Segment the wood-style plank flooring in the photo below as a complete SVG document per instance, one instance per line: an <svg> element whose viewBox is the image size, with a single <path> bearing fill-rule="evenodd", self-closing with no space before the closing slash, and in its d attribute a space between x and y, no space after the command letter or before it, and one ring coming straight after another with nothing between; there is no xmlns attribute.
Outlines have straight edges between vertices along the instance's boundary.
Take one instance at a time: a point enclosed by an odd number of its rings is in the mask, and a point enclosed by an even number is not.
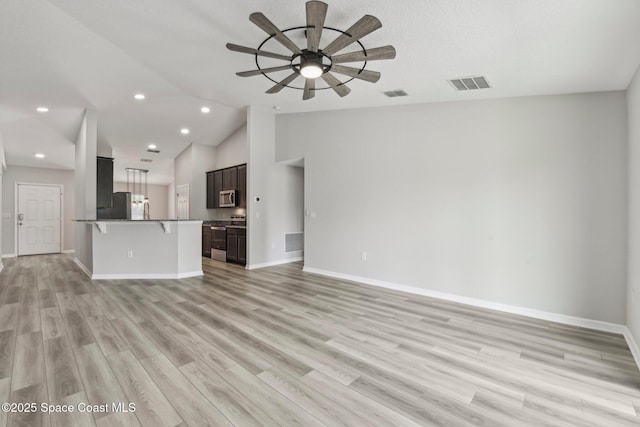
<svg viewBox="0 0 640 427"><path fill-rule="evenodd" d="M532 319L304 273L299 264L250 271L204 259L205 277L175 280L90 281L67 254L6 259L0 278L0 402L73 405L75 413L0 413L0 426L338 426L519 426L640 426L640 373L622 336ZM115 412L112 403L127 408L135 403L135 412ZM91 413L77 410L87 404L96 405Z"/></svg>

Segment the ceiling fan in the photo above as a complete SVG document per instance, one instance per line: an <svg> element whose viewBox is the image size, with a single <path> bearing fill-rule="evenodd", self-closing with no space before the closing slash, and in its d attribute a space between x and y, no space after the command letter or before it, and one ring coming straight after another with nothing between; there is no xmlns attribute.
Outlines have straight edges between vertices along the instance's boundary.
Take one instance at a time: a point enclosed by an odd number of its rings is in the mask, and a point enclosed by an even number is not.
<svg viewBox="0 0 640 427"><path fill-rule="evenodd" d="M314 97L316 91L331 88L341 97L348 95L350 91L346 84L355 78L374 83L379 80L381 73L365 69L369 61L395 58L396 50L390 45L366 50L360 39L380 28L383 24L375 17L367 14L345 31L330 27L324 26L328 5L320 1L307 1L306 6L306 26L293 27L283 30L278 29L272 22L261 13L257 12L250 15L249 20L270 35L256 49L229 43L225 46L232 51L255 55L256 64L259 69L235 73L239 76L246 77L261 75L275 83L266 93L278 93L285 87L303 90L303 101ZM293 54L287 55L262 50L263 45L273 38ZM298 47L285 33L297 30L304 30L307 42L306 47ZM265 57L289 62L285 65L265 68L260 66L259 57ZM337 37L321 50L319 46L323 30L339 33ZM274 80L267 74L291 69L292 73L281 81ZM360 50L341 54L335 54L356 42ZM305 78L304 88L290 86L300 76ZM360 68L348 67L341 63L364 62ZM316 87L316 80L320 76L328 86L324 87ZM331 73L336 73L350 77L345 81L341 81Z"/></svg>

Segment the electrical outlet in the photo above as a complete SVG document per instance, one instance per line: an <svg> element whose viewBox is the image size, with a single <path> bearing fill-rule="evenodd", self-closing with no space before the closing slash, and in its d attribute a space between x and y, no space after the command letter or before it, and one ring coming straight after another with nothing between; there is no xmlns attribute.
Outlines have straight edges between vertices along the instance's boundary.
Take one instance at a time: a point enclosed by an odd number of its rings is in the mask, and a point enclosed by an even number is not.
<svg viewBox="0 0 640 427"><path fill-rule="evenodd" d="M132 249L129 249L127 254L128 258L133 258L133 253Z"/></svg>
<svg viewBox="0 0 640 427"><path fill-rule="evenodd" d="M367 261L367 252L365 251L364 250L361 254L361 260L363 261Z"/></svg>

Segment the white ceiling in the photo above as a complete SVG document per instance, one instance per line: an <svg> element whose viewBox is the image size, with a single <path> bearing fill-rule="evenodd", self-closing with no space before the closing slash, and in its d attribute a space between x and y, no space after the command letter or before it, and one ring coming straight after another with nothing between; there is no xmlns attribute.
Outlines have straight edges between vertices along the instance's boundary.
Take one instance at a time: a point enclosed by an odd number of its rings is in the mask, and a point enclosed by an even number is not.
<svg viewBox="0 0 640 427"><path fill-rule="evenodd" d="M398 52L395 60L370 62L366 68L383 72L377 84L354 80L349 85L352 94L340 99L332 90L319 91L313 100L301 101L302 91L287 89L273 96L263 93L274 84L262 76L240 78L234 72L255 69L255 56L232 52L224 48L227 41L254 48L268 36L247 19L252 12L261 11L281 29L305 25L304 0L283 0L264 2L229 0L144 0L113 2L93 0L1 0L0 5L0 126L8 164L72 169L75 136L85 107L97 109L99 143L112 146L118 177L123 180L124 167L150 168L149 183L169 183L172 179L173 158L191 142L217 145L245 122L247 105L278 106L281 113L471 99L618 90L625 90L640 61L640 1L634 0L333 0L327 0L329 8L325 25L345 30L366 13L379 17L384 27L360 40L368 48L392 44ZM494 88L475 92L456 92L446 80L471 75L485 75ZM409 97L389 99L380 92L404 88ZM270 40L263 49L288 54L282 46ZM145 152L148 143L157 144L162 154L155 155ZM290 32L291 39L303 46L302 32ZM333 34L325 30L321 47L330 41ZM140 91L148 97L143 101L135 101L132 96ZM51 109L44 114L34 111L41 104ZM213 110L206 116L199 112L204 104ZM273 79L284 78L290 72L272 73ZM187 137L178 132L183 126L192 129ZM40 161L32 155L43 151L47 157ZM140 163L139 158L154 158L154 163ZM282 62L260 59L264 66Z"/></svg>

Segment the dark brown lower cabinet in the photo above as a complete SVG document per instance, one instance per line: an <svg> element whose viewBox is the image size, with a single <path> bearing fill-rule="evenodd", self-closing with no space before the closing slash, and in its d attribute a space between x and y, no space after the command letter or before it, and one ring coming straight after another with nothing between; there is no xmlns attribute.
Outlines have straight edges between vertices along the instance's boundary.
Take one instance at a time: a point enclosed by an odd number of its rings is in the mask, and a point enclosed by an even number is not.
<svg viewBox="0 0 640 427"><path fill-rule="evenodd" d="M226 254L227 258L227 262L238 263L236 264L246 265L246 229L242 228L235 228L227 227L227 249Z"/></svg>
<svg viewBox="0 0 640 427"><path fill-rule="evenodd" d="M202 225L202 256L211 257L212 237L211 226L206 226Z"/></svg>
<svg viewBox="0 0 640 427"><path fill-rule="evenodd" d="M242 265L246 265L246 231L242 234L238 235L238 263Z"/></svg>

